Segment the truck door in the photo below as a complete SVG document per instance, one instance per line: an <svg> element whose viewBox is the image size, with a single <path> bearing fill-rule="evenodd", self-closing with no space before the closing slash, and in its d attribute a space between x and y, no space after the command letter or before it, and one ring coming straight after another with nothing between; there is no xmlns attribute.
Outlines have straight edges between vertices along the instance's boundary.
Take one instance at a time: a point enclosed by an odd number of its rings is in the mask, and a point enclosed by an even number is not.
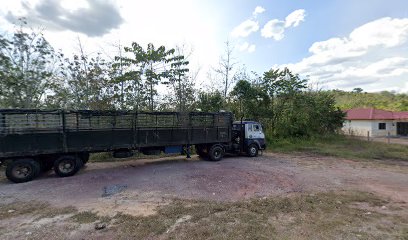
<svg viewBox="0 0 408 240"><path fill-rule="evenodd" d="M265 139L264 141L265 136L263 132L262 127L260 123L247 123L245 129L245 145L248 146L254 142L258 144L259 148L263 149L265 145Z"/></svg>

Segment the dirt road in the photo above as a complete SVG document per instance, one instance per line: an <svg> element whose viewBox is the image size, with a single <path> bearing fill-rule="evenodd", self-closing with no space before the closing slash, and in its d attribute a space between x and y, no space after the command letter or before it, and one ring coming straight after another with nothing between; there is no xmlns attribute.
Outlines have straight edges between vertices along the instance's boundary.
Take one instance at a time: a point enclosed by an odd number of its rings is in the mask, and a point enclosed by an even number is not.
<svg viewBox="0 0 408 240"><path fill-rule="evenodd" d="M72 206L81 211L90 211L100 215L113 216L119 212L137 216L148 216L154 214L157 208L170 203L174 199L213 200L225 202L234 202L256 197L275 196L288 196L305 193L315 193L333 191L360 191L374 193L397 204L407 211L408 207L408 164L404 162L393 162L357 161L327 157L304 155L289 155L268 153L256 158L238 157L227 157L219 162L202 161L197 157L187 160L182 157L174 157L155 160L133 160L118 162L90 163L75 176L67 178L56 178L52 172L31 182L19 184L13 184L6 179L2 172L0 178L0 203L4 205L16 202L48 202L52 207L61 208ZM0 230L9 227L16 219L8 218L0 222ZM4 236L16 236L3 230Z"/></svg>

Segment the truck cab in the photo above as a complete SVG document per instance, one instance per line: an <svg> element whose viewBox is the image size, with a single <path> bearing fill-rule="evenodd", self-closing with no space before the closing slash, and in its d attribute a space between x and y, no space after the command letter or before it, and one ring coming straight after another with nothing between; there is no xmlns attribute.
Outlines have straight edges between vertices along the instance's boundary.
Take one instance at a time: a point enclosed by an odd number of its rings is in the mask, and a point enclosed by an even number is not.
<svg viewBox="0 0 408 240"><path fill-rule="evenodd" d="M235 149L239 150L239 152L246 152L248 156L257 156L259 150L263 150L266 148L265 139L265 135L263 131L262 125L258 122L254 121L233 121L232 133L233 139L232 139Z"/></svg>

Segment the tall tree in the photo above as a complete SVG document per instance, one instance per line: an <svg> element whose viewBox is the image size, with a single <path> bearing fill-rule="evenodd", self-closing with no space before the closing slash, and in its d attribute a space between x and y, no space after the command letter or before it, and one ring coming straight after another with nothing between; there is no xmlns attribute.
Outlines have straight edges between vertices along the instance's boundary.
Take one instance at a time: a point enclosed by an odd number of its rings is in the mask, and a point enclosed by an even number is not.
<svg viewBox="0 0 408 240"><path fill-rule="evenodd" d="M126 66L123 62L124 51L123 47L120 42L113 44L113 46L117 51L114 58L110 58L113 63L109 73L111 81L110 82L110 90L113 97L114 105L119 108L123 110L127 108L126 103L126 81L123 77L125 70Z"/></svg>
<svg viewBox="0 0 408 240"><path fill-rule="evenodd" d="M233 83L235 78L236 70L235 68L237 63L234 57L233 56L234 48L229 41L225 41L225 47L223 55L221 56L219 61L218 66L212 69L215 73L215 77L211 77L218 82L221 82L222 90L222 92L224 99L226 98L229 90Z"/></svg>
<svg viewBox="0 0 408 240"><path fill-rule="evenodd" d="M236 116L258 120L268 112L269 99L260 84L261 78L255 72L249 73L244 68L237 72L236 76L237 82L234 87L230 94L230 102L231 110L235 112Z"/></svg>
<svg viewBox="0 0 408 240"><path fill-rule="evenodd" d="M0 106L14 108L36 108L43 107L41 103L44 99L46 94L51 92L51 90L55 84L55 72L58 65L59 59L58 55L44 37L41 31L35 31L31 29L27 30L27 23L23 18L18 26L15 27L15 31L9 36L5 33L0 34Z"/></svg>
<svg viewBox="0 0 408 240"><path fill-rule="evenodd" d="M155 98L157 95L156 87L160 82L162 78L168 76L171 63L175 60L170 57L176 51L173 49L167 50L163 45L156 49L152 43L149 43L145 51L137 42L133 42L131 47L124 47L125 52L134 55L132 56L116 57L116 60L129 67L128 73L124 73L125 79L126 80L130 79L127 77L133 78L135 84L134 87L137 96L136 109L139 110L140 100L140 94L145 92L147 101L147 109L151 111L155 110ZM143 88L144 92L141 91Z"/></svg>
<svg viewBox="0 0 408 240"><path fill-rule="evenodd" d="M109 91L109 75L108 75L111 63L105 60L100 53L94 55L90 55L86 53L80 40L78 38L78 53L71 58L65 58L65 68L63 72L64 86L57 91L57 95L61 100L59 101L61 105L67 108L82 109L112 109L113 105L111 101L112 97Z"/></svg>
<svg viewBox="0 0 408 240"><path fill-rule="evenodd" d="M169 103L174 106L172 110L177 110L181 112L187 111L190 108L194 101L194 82L199 71L191 73L188 67L189 64L188 57L191 56L191 52L186 55L185 52L187 48L183 45L176 47L174 55L168 60L171 61L171 66L168 72L168 76L167 77L168 81L164 82L170 90L166 97Z"/></svg>

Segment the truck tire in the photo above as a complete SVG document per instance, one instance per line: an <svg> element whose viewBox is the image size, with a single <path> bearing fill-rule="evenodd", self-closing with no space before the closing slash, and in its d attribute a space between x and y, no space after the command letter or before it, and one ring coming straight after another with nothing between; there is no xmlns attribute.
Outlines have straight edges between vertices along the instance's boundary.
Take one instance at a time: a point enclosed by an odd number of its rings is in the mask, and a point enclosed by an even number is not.
<svg viewBox="0 0 408 240"><path fill-rule="evenodd" d="M33 159L32 159L26 158L28 159L19 159L12 162L7 165L6 172L6 177L11 181L15 183L19 183L31 181L32 180L40 174L41 168L39 163Z"/></svg>
<svg viewBox="0 0 408 240"><path fill-rule="evenodd" d="M82 159L75 155L66 155L58 158L54 163L54 170L57 175L61 177L68 177L73 175L77 173L83 165Z"/></svg>
<svg viewBox="0 0 408 240"><path fill-rule="evenodd" d="M209 156L209 160L214 161L220 161L222 158L224 154L224 149L219 145L214 145L209 149L208 156Z"/></svg>
<svg viewBox="0 0 408 240"><path fill-rule="evenodd" d="M253 144L255 143L251 144L248 147L247 151L247 155L250 157L256 157L258 154L259 149L257 145L258 144Z"/></svg>

